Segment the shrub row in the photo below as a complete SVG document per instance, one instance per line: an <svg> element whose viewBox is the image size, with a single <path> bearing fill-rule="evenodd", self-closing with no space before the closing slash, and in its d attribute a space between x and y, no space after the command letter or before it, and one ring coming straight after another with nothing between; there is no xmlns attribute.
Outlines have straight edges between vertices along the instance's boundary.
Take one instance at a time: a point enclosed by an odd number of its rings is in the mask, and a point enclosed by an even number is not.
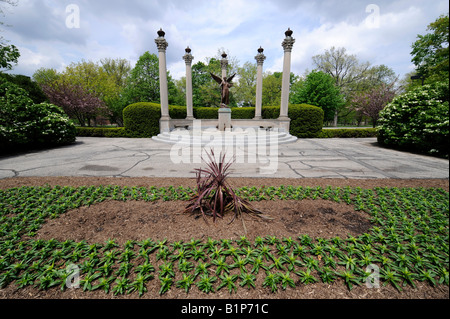
<svg viewBox="0 0 450 319"><path fill-rule="evenodd" d="M159 134L159 121L161 116L160 105L155 103L143 102L128 105L123 111L124 123L127 132L127 136L134 137L150 137ZM316 137L320 134L323 124L323 109L310 105L302 104L300 105L290 105L288 114L291 119L291 125L290 133L295 136L304 138L309 137ZM218 119L218 108L202 107L200 108L194 108L194 117L197 119ZM247 108L232 108L232 119L253 119L255 112L255 107L249 107ZM271 106L262 108L262 115L264 119L274 119L279 118L280 108ZM170 117L174 119L182 119L186 117L186 108L181 106L170 106L169 111Z"/></svg>
<svg viewBox="0 0 450 319"><path fill-rule="evenodd" d="M358 128L356 129L323 129L321 133L316 137L320 138L358 138L377 137L377 130L373 128Z"/></svg>
<svg viewBox="0 0 450 319"><path fill-rule="evenodd" d="M122 137L126 138L133 137L133 133L122 127L109 128L97 127L77 127L77 136L84 137L96 137L117 138ZM377 137L377 133L376 129L370 128L363 128L359 129L323 129L315 138L360 138Z"/></svg>
<svg viewBox="0 0 450 319"><path fill-rule="evenodd" d="M77 127L77 136L84 137L106 137L110 138L123 137L131 137L131 136L127 130L123 127L114 127L110 128L96 127Z"/></svg>

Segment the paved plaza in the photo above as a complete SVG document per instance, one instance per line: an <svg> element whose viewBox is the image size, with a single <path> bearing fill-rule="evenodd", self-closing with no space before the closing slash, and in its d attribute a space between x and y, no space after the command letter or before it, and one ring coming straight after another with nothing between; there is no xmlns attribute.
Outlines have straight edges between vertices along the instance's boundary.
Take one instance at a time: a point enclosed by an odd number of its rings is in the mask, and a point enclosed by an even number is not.
<svg viewBox="0 0 450 319"><path fill-rule="evenodd" d="M447 179L449 175L449 160L442 159L379 147L375 138L360 138L358 139L299 139L293 143L262 148L234 147L226 149L228 155L235 154L235 162L231 167L231 177L321 178L375 179L380 178L412 179L430 178ZM195 177L193 170L202 166L200 156L202 149L194 147L166 144L149 139L107 138L78 137L75 144L63 147L20 154L0 157L0 179L15 177L58 176L133 177Z"/></svg>

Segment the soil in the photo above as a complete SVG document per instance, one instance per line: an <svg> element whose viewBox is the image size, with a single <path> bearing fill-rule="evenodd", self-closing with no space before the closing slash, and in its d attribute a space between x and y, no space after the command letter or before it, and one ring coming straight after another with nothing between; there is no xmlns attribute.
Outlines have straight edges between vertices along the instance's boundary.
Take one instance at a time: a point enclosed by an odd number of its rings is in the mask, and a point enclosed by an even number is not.
<svg viewBox="0 0 450 319"><path fill-rule="evenodd" d="M89 243L102 243L113 237L120 245L129 240L142 240L148 238L155 240L188 241L192 238L237 239L244 235L251 241L260 236L293 237L305 234L315 238L324 238L356 236L366 232L372 227L365 212L355 211L350 205L320 199L296 201L291 200L251 202L255 207L271 216L274 220L267 222L247 216L244 218L245 230L241 219L229 224L231 217L227 216L214 224L211 219L208 224L200 217L182 213L186 203L181 201L155 202L131 201L124 202L108 201L66 212L57 219L48 220L37 233L36 238L65 240L70 239L77 241L85 240ZM194 288L187 295L182 290L174 288L162 296L158 295L159 284L148 285L148 292L141 298L161 299L314 299L449 299L449 286L432 287L426 283L417 282L417 289L407 286L400 292L390 285L382 286L378 289L368 289L365 285L357 286L350 291L340 279L333 284L318 283L306 285L298 283L295 289L279 290L275 295L262 286L263 276L258 276L255 289L240 288L231 295L223 289L211 294L205 294ZM449 190L449 179L412 179L406 180L396 179L356 180L342 179L274 179L252 178L231 178L230 183L235 187L250 186L277 186L282 185L305 186L361 187L370 189L376 187L431 187ZM194 179L178 178L118 178L84 177L31 177L29 178L15 178L0 180L0 189L5 189L23 186L59 186L110 185L147 187L152 186L185 186L195 187ZM30 287L18 290L12 285L0 290L0 299L81 299L138 298L136 294L115 297L111 292L107 294L102 291L84 292L80 289L61 291L57 288L43 291Z"/></svg>

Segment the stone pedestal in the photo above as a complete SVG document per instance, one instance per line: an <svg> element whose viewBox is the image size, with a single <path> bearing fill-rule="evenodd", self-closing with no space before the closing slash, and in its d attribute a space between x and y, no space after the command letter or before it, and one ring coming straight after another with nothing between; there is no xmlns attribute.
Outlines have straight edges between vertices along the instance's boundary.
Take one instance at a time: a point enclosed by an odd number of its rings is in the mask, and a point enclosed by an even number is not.
<svg viewBox="0 0 450 319"><path fill-rule="evenodd" d="M219 131L231 130L231 109L229 108L220 108L218 111L218 123L219 121L218 127Z"/></svg>

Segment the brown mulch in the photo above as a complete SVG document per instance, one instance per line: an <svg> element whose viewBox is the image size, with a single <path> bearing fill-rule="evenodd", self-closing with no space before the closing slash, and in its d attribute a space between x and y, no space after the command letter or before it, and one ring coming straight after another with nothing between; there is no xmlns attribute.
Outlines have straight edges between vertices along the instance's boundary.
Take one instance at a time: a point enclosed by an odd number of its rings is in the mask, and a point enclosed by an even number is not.
<svg viewBox="0 0 450 319"><path fill-rule="evenodd" d="M290 200L251 202L255 207L275 218L269 222L254 219L248 216L244 218L247 233L245 233L242 221L238 220L229 225L229 215L214 225L211 220L207 225L201 218L181 213L187 203L181 201L157 202L129 201L125 202L107 201L87 207L81 207L61 215L58 219L48 220L37 233L37 238L62 240L71 239L77 241L85 240L89 243L102 243L111 238L115 238L120 245L129 240L142 240L148 238L155 240L188 241L192 238L205 240L209 237L216 239L238 239L245 234L251 242L257 237L274 236L278 238L289 237L295 238L301 234L324 238L355 236L368 231L371 226L367 213L356 211L349 205L320 199L297 201ZM148 292L141 298L160 299L297 299L449 299L449 287L441 285L434 288L425 283L418 282L416 289L406 285L401 293L389 285L376 289L368 289L365 285L357 286L350 291L340 279L331 285L322 283L305 285L298 283L295 289L279 290L275 295L262 286L263 276L258 276L255 289L240 288L231 296L225 288L212 294L204 294L194 286L188 295L181 290L174 287L167 293L162 296L158 295L159 283L148 285ZM276 179L254 178L233 178L229 180L234 187L250 186L277 186L282 185L305 186L360 187L364 188L385 187L431 187L449 190L449 181L445 179L411 179L407 180L393 179L360 180L338 179ZM82 186L86 185L153 186L195 186L194 179L178 178L118 178L84 177L32 177L28 178L15 178L0 180L0 189L5 189L23 186ZM58 288L42 291L32 287L16 290L15 285L0 290L0 299L82 299L137 298L137 294L114 296L111 292L107 295L103 291L85 292L80 289L73 289L62 292Z"/></svg>

